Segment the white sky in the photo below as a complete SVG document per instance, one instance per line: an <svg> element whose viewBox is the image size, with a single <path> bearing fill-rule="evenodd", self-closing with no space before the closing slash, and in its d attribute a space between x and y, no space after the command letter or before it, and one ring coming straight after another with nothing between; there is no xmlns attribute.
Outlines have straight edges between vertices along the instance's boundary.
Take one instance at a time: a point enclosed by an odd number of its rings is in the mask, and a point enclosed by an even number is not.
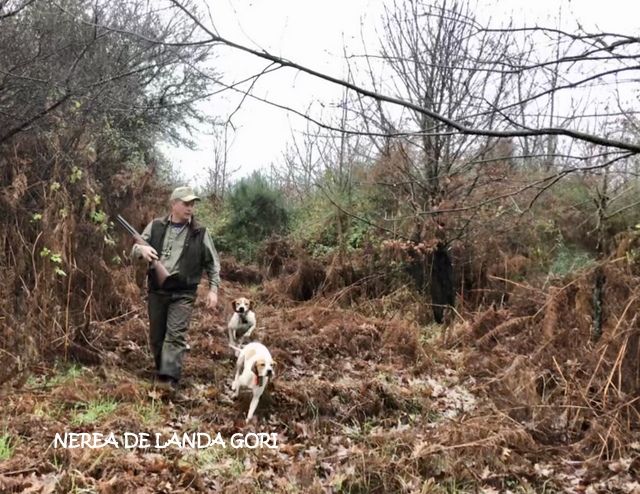
<svg viewBox="0 0 640 494"><path fill-rule="evenodd" d="M346 42L348 52L362 52L361 31L366 39L369 52L374 52L377 46L375 27L378 23L384 4L384 0L207 0L217 29L221 36L244 45L261 49L306 66L339 77L346 77L343 47ZM514 17L516 25L540 25L555 27L557 14L562 7L563 29L575 30L577 18L585 29L640 35L640 0L479 0L478 16L481 21L487 16L496 20ZM293 131L304 129L308 123L301 118L248 97L231 120L236 130L229 135L232 140L228 156L228 169L239 170L233 177L244 176L257 169L279 161ZM253 88L255 94L303 112L313 101L321 101L328 105L341 97L342 89L334 85L288 69L280 69L274 73L263 76ZM193 152L184 148L164 148L176 168L191 184L200 183L205 169L212 163L212 137L202 134L194 137L200 144L200 150ZM229 48L220 49L215 65L227 83L243 79L260 71L267 65L265 61ZM222 119L234 110L239 101L238 93L226 92L206 104L206 109Z"/></svg>

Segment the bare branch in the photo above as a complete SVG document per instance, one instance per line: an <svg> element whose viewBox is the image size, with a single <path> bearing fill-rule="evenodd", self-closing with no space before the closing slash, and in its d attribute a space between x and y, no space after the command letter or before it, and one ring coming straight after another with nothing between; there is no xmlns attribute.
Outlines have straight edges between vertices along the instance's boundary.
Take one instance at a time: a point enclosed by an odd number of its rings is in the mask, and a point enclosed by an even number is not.
<svg viewBox="0 0 640 494"><path fill-rule="evenodd" d="M37 0L28 0L14 10L7 12L3 14L2 11L4 8L5 2L0 2L0 21L7 18L14 16L21 12L24 9L35 2Z"/></svg>
<svg viewBox="0 0 640 494"><path fill-rule="evenodd" d="M345 87L364 96L410 109L449 126L462 134L495 137L520 137L550 135L564 136L582 141L604 146L614 147L634 153L640 153L640 144L605 137L575 130L551 127L528 130L502 130L485 129L470 127L436 112L431 111L417 104L370 90L341 79L315 70L271 54L263 50L259 51L231 41L217 35L207 27L185 7L176 0L170 1L184 12L198 26L209 35L210 39L186 44L205 44L220 43L286 67L292 68L329 82ZM150 42L160 44L174 44L143 37L141 38ZM138 34L124 31L125 34L141 37ZM103 28L109 29L108 25Z"/></svg>

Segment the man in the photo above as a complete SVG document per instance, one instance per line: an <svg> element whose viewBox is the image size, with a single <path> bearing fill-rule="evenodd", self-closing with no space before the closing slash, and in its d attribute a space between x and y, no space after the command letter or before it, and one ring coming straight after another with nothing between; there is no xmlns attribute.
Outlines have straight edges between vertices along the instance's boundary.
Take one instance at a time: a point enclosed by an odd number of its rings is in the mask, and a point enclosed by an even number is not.
<svg viewBox="0 0 640 494"><path fill-rule="evenodd" d="M170 275L160 288L151 269L148 273L148 310L150 325L150 342L156 369L158 381L165 383L176 389L180 380L184 355L187 349L186 334L196 297L196 293L203 271L206 271L209 283L206 305L210 309L214 309L218 301L217 293L220 282L218 254L206 229L198 223L193 216L194 203L201 199L195 195L190 187L177 187L170 196L170 215L155 219L148 224L141 235L150 245L134 245L131 257L144 259L147 263L158 259L166 268Z"/></svg>

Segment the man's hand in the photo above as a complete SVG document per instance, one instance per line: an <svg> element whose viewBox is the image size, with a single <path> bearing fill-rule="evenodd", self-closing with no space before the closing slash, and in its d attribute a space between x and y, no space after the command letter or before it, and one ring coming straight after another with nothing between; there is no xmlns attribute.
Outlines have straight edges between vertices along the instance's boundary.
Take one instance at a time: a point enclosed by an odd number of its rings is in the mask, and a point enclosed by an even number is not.
<svg viewBox="0 0 640 494"><path fill-rule="evenodd" d="M209 309L214 309L217 305L218 299L217 292L213 291L209 291L207 298L206 307Z"/></svg>
<svg viewBox="0 0 640 494"><path fill-rule="evenodd" d="M148 245L138 245L138 251L143 259L149 262L153 261L158 259L158 255L156 250L152 246Z"/></svg>

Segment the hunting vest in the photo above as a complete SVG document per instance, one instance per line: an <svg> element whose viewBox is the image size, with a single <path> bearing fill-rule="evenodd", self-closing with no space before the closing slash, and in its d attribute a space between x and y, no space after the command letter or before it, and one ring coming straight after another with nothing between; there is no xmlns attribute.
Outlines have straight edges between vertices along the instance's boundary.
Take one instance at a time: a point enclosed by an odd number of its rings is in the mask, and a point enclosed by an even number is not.
<svg viewBox="0 0 640 494"><path fill-rule="evenodd" d="M169 277L163 286L161 290L174 291L195 292L201 279L205 262L204 257L205 250L204 245L204 236L206 232L206 228L200 225L193 218L189 225L183 248L177 264L178 272ZM161 218L153 220L149 243L158 253L162 252L163 242L167 228L169 224L168 218ZM154 291L159 290L151 269L148 273L149 290Z"/></svg>

